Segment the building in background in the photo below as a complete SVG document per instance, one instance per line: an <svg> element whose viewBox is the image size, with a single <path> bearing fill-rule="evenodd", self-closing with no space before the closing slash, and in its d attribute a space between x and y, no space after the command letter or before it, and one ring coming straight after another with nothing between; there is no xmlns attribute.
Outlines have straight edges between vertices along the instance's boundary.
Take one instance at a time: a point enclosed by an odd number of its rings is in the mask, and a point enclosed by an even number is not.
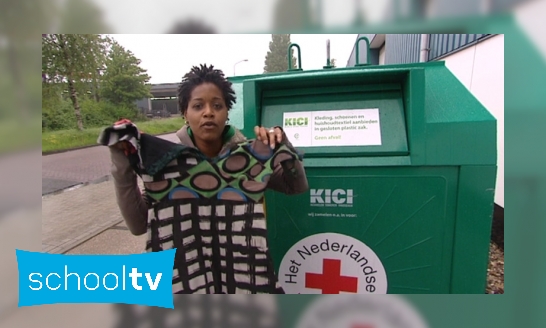
<svg viewBox="0 0 546 328"><path fill-rule="evenodd" d="M169 117L172 115L180 114L177 95L178 87L178 83L164 83L162 84L155 84L151 85L150 93L152 94L152 98L146 98L136 101L136 105L143 114L149 117Z"/></svg>
<svg viewBox="0 0 546 328"><path fill-rule="evenodd" d="M498 167L495 198L495 204L503 210L504 206L504 35L500 34L360 34L359 37L366 36L370 42L370 65L390 65L434 61L444 61L448 68L459 80L489 111L497 119L497 163ZM366 42L359 42L359 63L366 63L367 59ZM347 68L356 65L356 48L354 48L347 63Z"/></svg>
<svg viewBox="0 0 546 328"><path fill-rule="evenodd" d="M533 0L460 0L456 1L448 0L388 0L381 18L384 22L398 22L412 20L435 19L470 17L478 15L497 15L512 11L516 7Z"/></svg>

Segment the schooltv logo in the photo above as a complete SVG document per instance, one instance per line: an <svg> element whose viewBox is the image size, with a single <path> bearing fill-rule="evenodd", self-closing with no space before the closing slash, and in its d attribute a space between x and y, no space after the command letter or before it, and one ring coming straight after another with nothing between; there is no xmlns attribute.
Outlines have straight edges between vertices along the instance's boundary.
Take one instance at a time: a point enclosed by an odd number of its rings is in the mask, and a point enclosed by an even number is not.
<svg viewBox="0 0 546 328"><path fill-rule="evenodd" d="M62 255L16 250L19 274L19 307L27 306L62 303L120 303L173 308L172 280L175 249L165 251L141 254L123 255Z"/></svg>
<svg viewBox="0 0 546 328"><path fill-rule="evenodd" d="M353 189L348 189L310 189L310 206L321 207L353 207Z"/></svg>

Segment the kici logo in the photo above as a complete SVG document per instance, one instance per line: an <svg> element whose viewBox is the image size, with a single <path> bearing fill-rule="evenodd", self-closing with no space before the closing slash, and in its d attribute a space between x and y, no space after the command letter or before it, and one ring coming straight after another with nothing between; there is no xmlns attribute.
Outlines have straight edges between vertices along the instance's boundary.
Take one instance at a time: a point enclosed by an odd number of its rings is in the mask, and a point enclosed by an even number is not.
<svg viewBox="0 0 546 328"><path fill-rule="evenodd" d="M345 189L334 189L336 190L328 189L310 189L310 204L353 204L353 190L351 189L343 190Z"/></svg>
<svg viewBox="0 0 546 328"><path fill-rule="evenodd" d="M285 125L285 127L304 127L308 126L308 118L306 117L298 117L296 118L286 118L284 119Z"/></svg>

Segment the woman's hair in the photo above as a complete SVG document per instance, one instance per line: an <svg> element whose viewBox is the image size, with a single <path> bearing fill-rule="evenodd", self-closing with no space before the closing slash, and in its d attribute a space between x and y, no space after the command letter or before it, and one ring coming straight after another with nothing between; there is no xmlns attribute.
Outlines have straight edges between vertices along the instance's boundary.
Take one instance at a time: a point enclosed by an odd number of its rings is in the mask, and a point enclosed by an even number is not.
<svg viewBox="0 0 546 328"><path fill-rule="evenodd" d="M221 91L228 110L230 110L236 99L235 93L231 87L232 83L225 78L224 74L221 70L215 69L213 65L207 66L201 63L200 67L194 65L188 74L185 74L178 88L178 100L182 114L187 110L192 91L195 87L204 83L212 83L218 87Z"/></svg>

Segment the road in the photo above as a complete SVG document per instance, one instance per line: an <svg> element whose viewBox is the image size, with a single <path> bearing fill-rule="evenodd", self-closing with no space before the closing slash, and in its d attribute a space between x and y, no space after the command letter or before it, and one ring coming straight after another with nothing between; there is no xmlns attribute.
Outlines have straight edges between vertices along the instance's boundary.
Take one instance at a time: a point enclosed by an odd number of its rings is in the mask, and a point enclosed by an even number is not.
<svg viewBox="0 0 546 328"><path fill-rule="evenodd" d="M103 180L110 175L110 156L108 148L104 146L92 147L48 155L42 156L42 195L48 194L80 184L96 182ZM173 141L179 141L174 133L158 136L163 139Z"/></svg>

